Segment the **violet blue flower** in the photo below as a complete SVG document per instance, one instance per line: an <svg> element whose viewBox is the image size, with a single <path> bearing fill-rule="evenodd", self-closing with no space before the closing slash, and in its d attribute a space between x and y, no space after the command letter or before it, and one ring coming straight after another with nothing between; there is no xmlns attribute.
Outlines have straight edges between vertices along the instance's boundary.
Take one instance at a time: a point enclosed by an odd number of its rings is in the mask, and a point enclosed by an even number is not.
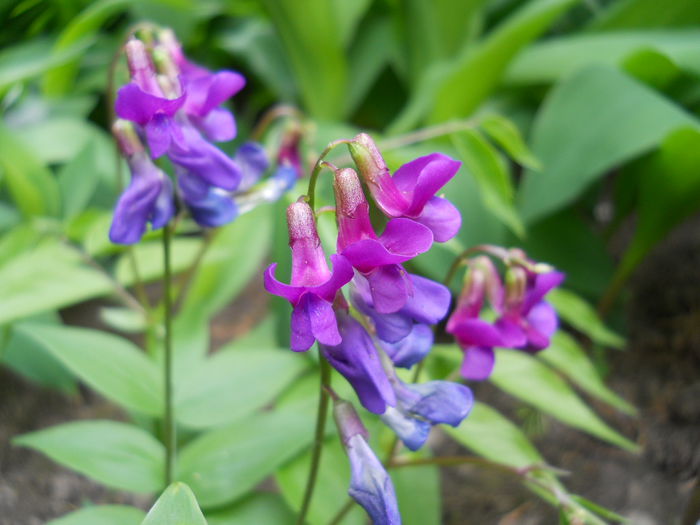
<svg viewBox="0 0 700 525"><path fill-rule="evenodd" d="M341 439L350 461L351 476L349 495L366 510L374 525L400 525L401 521L394 486L385 468L371 449L367 441L368 434L359 417L350 403L337 399L334 404L334 415Z"/></svg>
<svg viewBox="0 0 700 525"><path fill-rule="evenodd" d="M415 159L399 168L392 177L376 145L368 134L358 134L349 145L351 154L380 209L389 217L406 217L414 220L429 228L433 233L435 241L444 242L455 236L461 225L461 214L448 200L434 195L441 188L457 173L461 163L443 154L435 153Z"/></svg>
<svg viewBox="0 0 700 525"><path fill-rule="evenodd" d="M382 347L395 365L402 368L410 368L415 364L421 361L426 357L433 345L434 339L433 331L430 326L424 324L414 323L408 335L396 342L380 341Z"/></svg>
<svg viewBox="0 0 700 525"><path fill-rule="evenodd" d="M467 275L464 286L457 305L446 326L446 331L454 335L464 354L461 373L464 378L475 380L484 380L490 376L496 358L492 347L503 346L503 339L500 330L493 325L479 318L487 291L492 290L491 296L496 302L501 294L501 285L495 268L489 259L485 257L481 257L471 262Z"/></svg>
<svg viewBox="0 0 700 525"><path fill-rule="evenodd" d="M286 298L293 306L291 321L291 349L295 351L306 351L316 340L325 345L334 346L340 344L341 338L332 304L338 290L352 279L353 274L352 265L341 255L332 255L333 272L329 270L317 232L313 212L306 202L297 202L290 205L287 210L287 218L292 256L292 268L291 283L287 285L277 280L274 276L276 264L269 265L264 275L265 288L270 293Z"/></svg>
<svg viewBox="0 0 700 525"><path fill-rule="evenodd" d="M496 322L496 326L501 333L504 346L534 353L549 346L551 337L556 330L558 325L557 314L553 307L544 300L544 296L555 287L559 286L564 279L564 273L553 271L538 273L519 267L510 268L513 283L507 283L506 294L501 311L501 315Z"/></svg>
<svg viewBox="0 0 700 525"><path fill-rule="evenodd" d="M338 345L320 345L323 355L336 370L351 384L363 406L371 412L378 414L384 413L388 406L396 405L396 398L372 339L361 324L340 308L336 313L340 333L342 340Z"/></svg>
<svg viewBox="0 0 700 525"><path fill-rule="evenodd" d="M403 443L411 450L418 450L426 441L432 426L443 423L457 428L467 416L473 407L473 394L469 388L461 384L447 381L432 381L421 384L405 384L394 375L392 381L397 399L397 407L388 409L381 417L382 421L394 430Z"/></svg>
<svg viewBox="0 0 700 525"><path fill-rule="evenodd" d="M138 242L146 231L146 227L149 222L154 230L159 229L166 225L174 214L174 198L171 180L158 168L153 163L140 142L132 126L127 121L117 121L113 127L113 131L122 152L126 157L132 176L130 183L117 202L109 235L111 241L120 244L132 244Z"/></svg>
<svg viewBox="0 0 700 525"><path fill-rule="evenodd" d="M412 283L401 264L430 249L433 239L431 231L426 227L409 219L399 218L390 220L381 236L377 236L370 221L369 206L365 198L360 181L355 171L349 168L335 171L334 188L336 203L336 214L338 229L337 250L367 279L374 309L380 313L392 313L401 309L412 294Z"/></svg>

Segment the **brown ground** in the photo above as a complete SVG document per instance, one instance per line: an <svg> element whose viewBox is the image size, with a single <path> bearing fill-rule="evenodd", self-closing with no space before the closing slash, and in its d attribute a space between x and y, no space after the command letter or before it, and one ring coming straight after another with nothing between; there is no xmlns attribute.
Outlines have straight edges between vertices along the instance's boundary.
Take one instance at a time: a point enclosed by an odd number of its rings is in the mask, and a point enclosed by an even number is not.
<svg viewBox="0 0 700 525"><path fill-rule="evenodd" d="M636 457L543 417L547 431L534 440L550 463L573 473L564 481L570 489L629 517L632 525L679 525L693 482L700 471L700 273L700 222L696 220L677 230L645 263L630 286L628 351L609 353L611 373L607 383L640 409L640 419L627 418L597 404L598 411L616 428L644 445L644 453ZM75 399L33 386L6 371L0 371L0 525L38 525L87 503L127 503L146 508L148 501L128 494L107 490L31 451L10 446L10 437L57 423L86 418L122 418L117 409L85 390ZM507 475L466 466L443 470L444 518L445 525L514 525L557 524L556 513ZM264 299L254 292L258 285L249 287L243 302L231 306L227 315L218 316L212 327L217 342L241 333L265 309ZM478 386L476 396L516 418L523 413L518 404L488 384ZM90 324L90 308L68 312L71 321ZM454 445L445 441L440 445L440 454L459 454ZM236 312L244 322L233 327L228 321Z"/></svg>

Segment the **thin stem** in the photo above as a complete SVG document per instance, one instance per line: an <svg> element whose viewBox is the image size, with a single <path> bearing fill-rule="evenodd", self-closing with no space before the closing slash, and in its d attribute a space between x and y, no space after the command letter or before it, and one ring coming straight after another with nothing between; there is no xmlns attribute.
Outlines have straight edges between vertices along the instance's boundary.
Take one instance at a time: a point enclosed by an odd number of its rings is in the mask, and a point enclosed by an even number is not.
<svg viewBox="0 0 700 525"><path fill-rule="evenodd" d="M336 525L340 524L347 514L351 511L354 506L355 502L352 498L349 498L334 517L329 521L329 525Z"/></svg>
<svg viewBox="0 0 700 525"><path fill-rule="evenodd" d="M309 509L316 483L324 441L325 431L329 401L330 397L329 392L330 387L331 371L330 364L320 355L320 377L319 400L314 442L309 473L307 480L303 501L296 523L298 525L303 525Z"/></svg>
<svg viewBox="0 0 700 525"><path fill-rule="evenodd" d="M164 289L163 294L164 316L164 358L163 362L164 382L164 438L166 454L165 463L165 483L168 487L173 480L176 451L176 432L173 408L172 369L172 298L171 240L172 232L170 224L163 227L163 235Z"/></svg>
<svg viewBox="0 0 700 525"><path fill-rule="evenodd" d="M382 149L395 149L452 133L473 128L477 126L477 121L474 119L455 121L428 127L390 139L382 141L380 145Z"/></svg>
<svg viewBox="0 0 700 525"><path fill-rule="evenodd" d="M259 141L266 130L275 120L285 117L295 118L299 120L303 118L302 112L292 105L278 105L273 107L264 114L251 133L251 140L255 141Z"/></svg>
<svg viewBox="0 0 700 525"><path fill-rule="evenodd" d="M204 236L204 240L192 263L188 269L184 272L179 280L178 289L175 295L174 304L174 309L177 310L184 300L188 292L195 274L217 234L221 230L217 229L214 229L205 231Z"/></svg>
<svg viewBox="0 0 700 525"><path fill-rule="evenodd" d="M316 162L312 171L307 192L309 206L314 210L315 198L315 191L317 180L321 170L326 166L323 160L331 151L341 144L348 144L353 141L346 139L339 139L328 144L328 145L320 155Z"/></svg>

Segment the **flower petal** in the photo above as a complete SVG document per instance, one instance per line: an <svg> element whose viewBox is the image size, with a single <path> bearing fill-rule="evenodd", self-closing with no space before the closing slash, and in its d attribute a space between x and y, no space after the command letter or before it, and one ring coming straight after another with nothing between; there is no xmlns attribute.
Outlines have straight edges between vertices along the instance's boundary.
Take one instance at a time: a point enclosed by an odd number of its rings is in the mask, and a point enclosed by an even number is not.
<svg viewBox="0 0 700 525"><path fill-rule="evenodd" d="M237 130L236 123L233 115L229 110L222 108L215 108L202 117L191 116L192 121L201 132L210 140L217 142L223 142L232 140L236 136Z"/></svg>
<svg viewBox="0 0 700 525"><path fill-rule="evenodd" d="M312 293L308 293L304 296L307 311L313 335L321 344L334 346L341 343L341 336L339 332L335 314L331 304L323 299Z"/></svg>
<svg viewBox="0 0 700 525"><path fill-rule="evenodd" d="M153 95L144 91L134 83L130 83L119 89L115 103L115 110L117 115L121 118L135 122L143 126L152 119L157 113L161 113L171 118L178 109L182 107L185 101L185 95L174 99L169 99Z"/></svg>
<svg viewBox="0 0 700 525"><path fill-rule="evenodd" d="M539 351L549 346L551 337L557 329L558 323L558 318L555 310L548 302L541 301L533 307L527 317L527 325L528 323L527 334L528 344L526 349L530 351Z"/></svg>
<svg viewBox="0 0 700 525"><path fill-rule="evenodd" d="M401 313L408 315L417 322L427 324L435 324L445 317L449 309L451 298L451 294L448 288L441 284L426 278L413 274L409 274L413 290L413 295L406 303Z"/></svg>
<svg viewBox="0 0 700 525"><path fill-rule="evenodd" d="M461 375L467 379L479 381L487 379L490 375L493 369L495 360L495 355L492 348L486 348L473 346L466 349L461 367Z"/></svg>
<svg viewBox="0 0 700 525"><path fill-rule="evenodd" d="M402 394L397 392L399 404L411 413L435 424L442 423L457 427L469 414L473 406L473 395L471 390L467 387L456 382L438 380L420 384L402 384L403 388L419 396L403 406Z"/></svg>
<svg viewBox="0 0 700 525"><path fill-rule="evenodd" d="M426 204L420 214L414 220L422 224L431 230L436 242L445 242L453 238L458 232L461 226L462 220L459 210L448 200L440 197L432 197Z"/></svg>
<svg viewBox="0 0 700 525"><path fill-rule="evenodd" d="M365 276L369 283L372 300L375 310L380 314L397 312L405 305L409 297L410 286L411 284L405 271L400 265L390 265L380 266Z"/></svg>
<svg viewBox="0 0 700 525"><path fill-rule="evenodd" d="M432 347L434 339L433 332L429 326L422 324L415 324L408 335L398 341L393 343L382 340L381 345L397 367L409 368L424 359ZM381 339L379 332L377 336Z"/></svg>
<svg viewBox="0 0 700 525"><path fill-rule="evenodd" d="M386 226L384 232L380 235L379 240L384 247L391 253L407 258L412 258L429 250L432 245L433 239L433 235L429 228L410 219L402 218L397 218L389 221Z"/></svg>
<svg viewBox="0 0 700 525"><path fill-rule="evenodd" d="M240 191L246 190L258 182L268 168L270 163L264 148L259 144L255 142L246 142L239 147L234 158L234 162L236 162L242 171L242 179L238 189Z"/></svg>
<svg viewBox="0 0 700 525"><path fill-rule="evenodd" d="M302 286L294 286L283 283L275 278L274 273L278 263L273 263L264 271L264 288L270 293L285 298L293 305L297 305L302 295L306 290L306 288Z"/></svg>
<svg viewBox="0 0 700 525"><path fill-rule="evenodd" d="M380 416L381 420L393 430L406 447L413 451L420 449L427 440L432 426L430 422L413 417L398 409L391 407L387 407L386 412Z"/></svg>
<svg viewBox="0 0 700 525"><path fill-rule="evenodd" d="M452 324L448 327L447 331L453 334L462 348L473 346L487 347L502 346L507 346L504 341L501 330L492 324L477 318L468 318Z"/></svg>
<svg viewBox="0 0 700 525"><path fill-rule="evenodd" d="M534 284L531 289L527 292L522 309L524 313L526 313L543 299L546 294L554 288L560 285L563 281L565 277L565 274L555 271L534 275Z"/></svg>
<svg viewBox="0 0 700 525"><path fill-rule="evenodd" d="M409 208L403 214L414 218L421 213L425 205L435 194L441 188L457 173L462 163L440 153L434 153L416 159L400 167L394 174L392 178L399 190L412 196Z"/></svg>
<svg viewBox="0 0 700 525"><path fill-rule="evenodd" d="M315 340L312 329L311 322L306 306L305 295L298 304L294 307L291 318L290 348L294 351L306 351L312 346Z"/></svg>

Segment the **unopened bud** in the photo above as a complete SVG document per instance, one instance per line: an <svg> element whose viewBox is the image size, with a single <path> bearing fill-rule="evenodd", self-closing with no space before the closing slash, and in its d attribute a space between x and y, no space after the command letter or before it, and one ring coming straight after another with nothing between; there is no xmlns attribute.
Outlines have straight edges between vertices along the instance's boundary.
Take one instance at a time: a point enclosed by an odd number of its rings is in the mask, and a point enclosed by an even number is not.
<svg viewBox="0 0 700 525"><path fill-rule="evenodd" d="M317 244L321 242L318 235L313 211L308 203L301 201L291 203L287 209L287 218L290 246L300 241L312 241Z"/></svg>
<svg viewBox="0 0 700 525"><path fill-rule="evenodd" d="M383 176L388 174L388 169L386 164L373 139L367 133L361 133L356 136L348 145L352 157L359 169L362 175L368 182L378 180Z"/></svg>
<svg viewBox="0 0 700 525"><path fill-rule="evenodd" d="M507 310L518 309L522 303L524 299L527 286L527 273L525 269L520 266L512 266L507 269L505 279L505 301Z"/></svg>
<svg viewBox="0 0 700 525"><path fill-rule="evenodd" d="M120 150L125 156L130 157L137 153L144 151L144 147L132 123L126 120L119 119L112 125L112 132L118 144Z"/></svg>
<svg viewBox="0 0 700 525"><path fill-rule="evenodd" d="M351 438L356 435L360 435L366 440L370 437L354 407L350 402L340 399L334 399L333 414L343 444L347 446Z"/></svg>
<svg viewBox="0 0 700 525"><path fill-rule="evenodd" d="M157 45L153 51L153 60L157 71L160 75L164 75L170 79L176 81L179 74L179 70L169 50L164 45Z"/></svg>
<svg viewBox="0 0 700 525"><path fill-rule="evenodd" d="M356 210L359 206L367 203L358 175L352 168L345 168L336 171L333 184L336 202L336 209L341 213L348 216L354 216Z"/></svg>
<svg viewBox="0 0 700 525"><path fill-rule="evenodd" d="M155 94L153 91L158 89L155 81L155 69L153 63L144 43L140 40L132 37L125 45L125 52L131 79L143 90Z"/></svg>

